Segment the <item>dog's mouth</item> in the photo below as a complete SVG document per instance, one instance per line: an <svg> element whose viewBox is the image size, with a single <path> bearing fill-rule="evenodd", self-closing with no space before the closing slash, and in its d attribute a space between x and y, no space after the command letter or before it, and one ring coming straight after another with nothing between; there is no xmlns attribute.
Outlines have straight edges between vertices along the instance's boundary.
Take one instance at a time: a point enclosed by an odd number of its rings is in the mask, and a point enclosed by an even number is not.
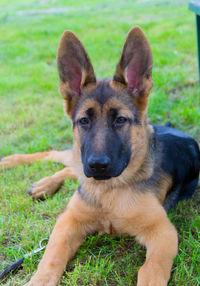
<svg viewBox="0 0 200 286"><path fill-rule="evenodd" d="M110 176L97 175L92 177L96 180L108 180L113 177Z"/></svg>
<svg viewBox="0 0 200 286"><path fill-rule="evenodd" d="M112 178L120 176L120 175L123 171L125 169L119 169L115 170L115 172L108 171L106 172L92 172L87 169L84 169L84 173L86 177L91 178L95 179L93 180L101 181L108 180Z"/></svg>

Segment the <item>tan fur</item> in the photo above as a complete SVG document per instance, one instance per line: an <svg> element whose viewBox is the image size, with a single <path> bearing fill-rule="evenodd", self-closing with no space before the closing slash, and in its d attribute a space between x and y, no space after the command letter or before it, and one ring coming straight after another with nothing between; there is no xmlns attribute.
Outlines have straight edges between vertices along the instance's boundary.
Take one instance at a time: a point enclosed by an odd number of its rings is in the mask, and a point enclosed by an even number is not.
<svg viewBox="0 0 200 286"><path fill-rule="evenodd" d="M68 83L66 83L60 82L59 91L60 93L64 99L64 110L67 115L71 118L72 118L72 112L74 109L79 99L80 98L76 96L69 100L69 97L65 95L67 95L69 91L69 88ZM90 92L96 87L96 83L92 83L88 84L86 89L85 90L86 94Z"/></svg>
<svg viewBox="0 0 200 286"><path fill-rule="evenodd" d="M112 108L120 109L120 115L121 115L129 117L133 117L133 116L129 108L119 100L118 100L114 98L113 98L109 100L105 103L103 110L103 115L106 116L108 111Z"/></svg>
<svg viewBox="0 0 200 286"><path fill-rule="evenodd" d="M67 262L72 257L86 235L95 231L103 233L108 233L123 234L127 234L136 237L140 243L144 244L147 248L147 258L138 275L138 286L166 286L170 275L170 270L177 251L177 234L175 229L170 222L163 208L153 194L147 193L143 194L130 188L124 189L117 188L106 192L97 189L93 190L88 190L89 195L100 201L99 205L84 201L77 191L73 196L66 210L60 217L57 222L42 260L35 275L27 285L50 286L57 285Z"/></svg>
<svg viewBox="0 0 200 286"><path fill-rule="evenodd" d="M32 198L35 199L43 198L45 196L49 196L55 193L61 186L64 182L66 178L76 179L76 176L74 171L72 167L66 167L62 170L57 172L53 175L48 177L46 177L33 184L30 189L29 192Z"/></svg>
<svg viewBox="0 0 200 286"><path fill-rule="evenodd" d="M44 160L49 156L49 152L37 152L39 153L31 154L16 154L5 157L1 159L0 164L0 169L9 168L23 164L27 164L40 160Z"/></svg>
<svg viewBox="0 0 200 286"><path fill-rule="evenodd" d="M46 152L39 152L32 154L16 154L2 158L0 162L0 170L3 169L14 168L12 167L24 164L29 164L38 161L52 161L57 162L69 167L67 167L51 176L43 178L37 182L32 185L29 191L30 194L33 199L38 199L54 194L61 186L64 182L66 178L76 179L75 171L72 166L73 164L73 155L72 150L59 151L54 150Z"/></svg>
<svg viewBox="0 0 200 286"><path fill-rule="evenodd" d="M80 118L85 116L86 115L85 111L90 108L94 108L96 112L96 113L100 114L101 109L99 105L95 100L91 99L87 99L84 101L84 105L82 105L80 109L77 111L76 118Z"/></svg>
<svg viewBox="0 0 200 286"><path fill-rule="evenodd" d="M158 195L158 198L161 204L163 204L166 197L168 191L171 187L172 183L172 179L168 176L167 175L163 175L163 176L160 180L160 191Z"/></svg>
<svg viewBox="0 0 200 286"><path fill-rule="evenodd" d="M6 168L4 169L12 168L12 167L24 164L29 164L38 161L52 161L56 162L61 163L66 166L70 166L73 159L72 151L71 150L59 151L53 150L51 151L43 152L39 152L32 154L16 154L5 157L1 159L0 164L0 169Z"/></svg>
<svg viewBox="0 0 200 286"><path fill-rule="evenodd" d="M17 155L4 158L0 163L0 167L9 167L38 160L51 160L60 162L68 166L50 177L45 178L36 183L31 191L33 198L39 198L45 194L49 195L56 191L63 182L66 177L77 178L81 185L72 197L65 211L60 215L52 233L44 255L35 274L25 286L56 286L59 282L67 262L72 258L85 236L94 232L135 236L137 240L147 248L146 261L139 271L138 276L137 286L167 286L174 257L176 256L178 242L176 230L169 220L162 204L172 182L165 173L158 174L158 184L145 183L154 175L155 167L151 152L149 152L149 144L153 131L152 127L147 122L146 112L149 92L152 86L151 70L152 66L152 56L149 43L140 27L134 27L129 33L125 42L115 75L109 84L118 96L110 98L103 106L92 99L87 99L87 95L98 85L88 56L82 44L72 32L66 31L63 35L58 50L58 66L60 78L60 91L65 101L65 112L76 122L86 114L86 110L92 107L96 113L97 135L93 135L98 150L104 144L104 134L98 134L107 127L106 115L111 108L117 108L120 116L130 117L133 121L135 115L129 108L129 104L125 104L122 98L127 100L131 98L139 115L140 124L127 125L120 132L124 134L129 133L131 144L131 157L128 165L118 177L113 177L108 180L96 180L92 177L88 178L84 173L81 159L80 142L80 137L84 135L76 125L73 129L74 141L73 149L61 152L53 151L28 155ZM135 65L137 69L141 61L136 79L136 88L132 90L130 80L127 75L127 69L129 64ZM82 101L78 109L74 112L80 100L79 88L82 89ZM73 82L76 77L80 87Z"/></svg>

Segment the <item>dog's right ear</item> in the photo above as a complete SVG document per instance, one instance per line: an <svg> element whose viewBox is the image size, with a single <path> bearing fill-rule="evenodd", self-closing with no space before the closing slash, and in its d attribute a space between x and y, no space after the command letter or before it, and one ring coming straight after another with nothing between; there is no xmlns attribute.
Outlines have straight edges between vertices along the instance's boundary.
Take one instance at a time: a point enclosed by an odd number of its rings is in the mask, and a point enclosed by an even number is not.
<svg viewBox="0 0 200 286"><path fill-rule="evenodd" d="M84 47L80 41L73 32L69 31L65 31L62 36L59 45L57 55L57 61L58 69L60 80L60 92L63 97L66 101L66 111L71 118L73 113L76 104L81 96L81 90L85 87L90 83L95 83L96 79L93 68L87 53Z"/></svg>

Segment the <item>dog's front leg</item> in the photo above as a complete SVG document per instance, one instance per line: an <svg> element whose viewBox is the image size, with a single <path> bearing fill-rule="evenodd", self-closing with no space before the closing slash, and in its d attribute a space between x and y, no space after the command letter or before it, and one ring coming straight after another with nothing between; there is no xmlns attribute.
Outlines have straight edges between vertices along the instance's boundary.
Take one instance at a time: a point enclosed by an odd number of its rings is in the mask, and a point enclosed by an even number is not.
<svg viewBox="0 0 200 286"><path fill-rule="evenodd" d="M73 196L66 210L59 218L57 222L51 235L50 239L43 257L34 276L32 278L25 286L54 286L58 285L60 279L65 269L67 263L73 256L83 240L86 234L94 232L97 228L97 224L96 211L92 209L82 201L77 192Z"/></svg>
<svg viewBox="0 0 200 286"><path fill-rule="evenodd" d="M141 228L137 236L137 238L142 244L146 246L147 250L146 256L146 260L144 264L140 269L138 273L138 279L137 286L167 286L170 275L172 264L177 252L178 243L177 232L175 228L172 224L168 218L166 213L162 206L155 202L151 206L144 211L144 215L141 219Z"/></svg>
<svg viewBox="0 0 200 286"><path fill-rule="evenodd" d="M168 218L164 209L155 196L149 193L140 193L133 203L134 205L121 222L121 228L124 233L128 233L132 236L136 236L137 240L147 248L146 261L139 271L138 276L137 286L166 286L170 277L170 273L173 262L173 260L177 253L178 240L177 237L177 231Z"/></svg>
<svg viewBox="0 0 200 286"><path fill-rule="evenodd" d="M150 231L146 230L146 234L145 232L138 235L139 240L144 244L147 248L146 260L144 264L140 269L138 273L138 279L137 286L168 286L168 281L170 277L171 268L173 263L173 260L177 253L177 234L175 229L166 217L165 221L164 219L158 225L150 227L151 229Z"/></svg>

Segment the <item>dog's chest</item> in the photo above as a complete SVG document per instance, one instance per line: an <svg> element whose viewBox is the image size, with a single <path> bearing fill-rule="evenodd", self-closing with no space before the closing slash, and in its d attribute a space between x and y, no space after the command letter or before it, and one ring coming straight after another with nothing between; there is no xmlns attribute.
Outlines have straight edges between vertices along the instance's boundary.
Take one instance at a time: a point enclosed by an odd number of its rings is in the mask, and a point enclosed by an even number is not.
<svg viewBox="0 0 200 286"><path fill-rule="evenodd" d="M130 220L134 222L134 217L136 217L141 204L140 195L133 192L133 190L127 188L126 190L122 189L115 189L111 191L106 193L107 194L98 195L98 200L101 204L100 211L99 210L100 218L99 216L100 224L102 227L99 232L102 233L106 233L112 235L120 234L124 234L124 227Z"/></svg>
<svg viewBox="0 0 200 286"><path fill-rule="evenodd" d="M98 232L99 234L99 235L107 233L106 234L113 236L113 235L117 235L118 233L119 232L115 229L113 224L109 217L103 217L105 218L101 219L100 227Z"/></svg>

